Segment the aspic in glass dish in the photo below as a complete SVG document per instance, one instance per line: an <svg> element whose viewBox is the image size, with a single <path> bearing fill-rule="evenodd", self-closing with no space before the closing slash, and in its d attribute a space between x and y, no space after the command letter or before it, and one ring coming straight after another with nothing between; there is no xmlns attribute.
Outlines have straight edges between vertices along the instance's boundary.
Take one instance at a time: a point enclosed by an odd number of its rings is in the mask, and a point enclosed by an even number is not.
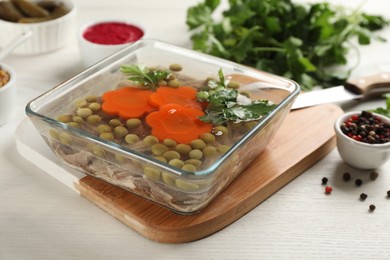
<svg viewBox="0 0 390 260"><path fill-rule="evenodd" d="M141 40L103 60L72 78L33 100L26 107L27 114L46 142L61 161L83 172L150 200L177 213L188 214L201 211L216 196L264 150L288 113L301 88L295 82L228 61L155 40Z"/></svg>

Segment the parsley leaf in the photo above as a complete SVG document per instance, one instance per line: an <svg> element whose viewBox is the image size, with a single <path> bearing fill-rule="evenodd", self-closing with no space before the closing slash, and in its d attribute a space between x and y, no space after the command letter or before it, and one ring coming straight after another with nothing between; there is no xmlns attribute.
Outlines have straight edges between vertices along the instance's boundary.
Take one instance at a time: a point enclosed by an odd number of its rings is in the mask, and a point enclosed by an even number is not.
<svg viewBox="0 0 390 260"><path fill-rule="evenodd" d="M163 80L167 79L170 74L170 72L161 70L152 70L146 66L144 65L139 64L137 65L123 65L120 67L120 71L124 74L128 75L128 79L132 81L136 84L147 88L154 89L155 89L159 86L159 82Z"/></svg>
<svg viewBox="0 0 390 260"><path fill-rule="evenodd" d="M220 68L218 75L219 75L219 81L213 80L209 80L208 85L209 89L198 92L197 97L198 101L203 102L208 102L208 105L205 111L205 115L198 118L205 122L211 123L215 125L220 125L226 123L227 121L231 121L235 123L239 123L245 121L249 121L258 120L275 109L276 106L271 102L267 100L259 100L253 101L239 93L237 89L228 88L226 83L225 76Z"/></svg>
<svg viewBox="0 0 390 260"><path fill-rule="evenodd" d="M386 99L386 107L379 107L373 110L370 111L375 112L377 112L375 113L381 114L390 118L390 92L389 94L385 94L384 96Z"/></svg>

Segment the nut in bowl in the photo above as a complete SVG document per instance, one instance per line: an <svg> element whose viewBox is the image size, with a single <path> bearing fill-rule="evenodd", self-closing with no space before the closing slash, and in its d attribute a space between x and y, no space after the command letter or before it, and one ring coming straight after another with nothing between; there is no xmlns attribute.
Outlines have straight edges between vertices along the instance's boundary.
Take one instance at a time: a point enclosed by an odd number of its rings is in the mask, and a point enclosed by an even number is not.
<svg viewBox="0 0 390 260"><path fill-rule="evenodd" d="M334 126L337 139L337 148L340 155L346 163L356 168L369 170L377 168L386 163L390 156L390 120L388 117L375 113L364 111L355 111L346 113L340 117L339 117Z"/></svg>
<svg viewBox="0 0 390 260"><path fill-rule="evenodd" d="M5 124L12 116L14 110L15 102L15 96L16 90L14 85L15 79L15 73L12 68L4 64L0 64L0 126Z"/></svg>
<svg viewBox="0 0 390 260"><path fill-rule="evenodd" d="M197 52L154 40L139 40L105 59L71 79L33 100L26 107L27 114L46 142L61 161L83 172L150 200L175 212L188 214L200 211L254 160L265 148L290 110L292 104L299 92L299 86L290 80Z"/></svg>
<svg viewBox="0 0 390 260"><path fill-rule="evenodd" d="M69 0L51 1L37 0L9 0L5 1L0 1L0 30L4 37L0 37L0 46L6 45L10 40L29 32L32 36L12 52L19 55L30 55L48 52L56 50L66 45L75 33L76 6Z"/></svg>

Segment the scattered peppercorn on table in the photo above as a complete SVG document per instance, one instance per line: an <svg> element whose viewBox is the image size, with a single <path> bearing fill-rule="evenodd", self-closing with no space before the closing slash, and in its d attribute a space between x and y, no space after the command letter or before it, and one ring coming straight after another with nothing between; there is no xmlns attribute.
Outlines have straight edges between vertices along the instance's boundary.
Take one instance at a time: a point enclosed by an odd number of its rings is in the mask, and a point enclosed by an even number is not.
<svg viewBox="0 0 390 260"><path fill-rule="evenodd" d="M16 112L12 120L0 127L0 164L2 168L0 175L0 259L221 259L321 259L326 258L349 259L390 259L390 227L388 219L390 212L390 161L378 169L365 171L354 169L343 162L335 148L327 156L238 220L220 231L194 242L179 244L156 243L135 232L109 214L75 193L24 158L17 152L15 144L15 132L22 121L26 118L24 108L28 101L82 71L82 66L76 38L67 46L57 51L37 56L26 56L10 55L2 61L16 70L17 103ZM186 1L134 1L114 0L110 2L85 0L75 2L78 8L78 26L92 20L112 18L140 23L150 37L190 48L189 34L185 24L186 9L199 1ZM376 42L366 48L361 48L361 61L351 76L367 75L390 70L390 62L387 54L390 50L390 42L382 43ZM370 109L385 105L384 98L359 102L346 103L341 107L346 111ZM389 16L390 2L378 0L367 0L362 8L370 12ZM390 28L381 32L381 36L390 41ZM344 5L356 6L360 4L352 1ZM351 65L355 62L356 56L351 54ZM231 200L235 198L227 196L224 200ZM198 226L193 226L195 233ZM328 2L339 3L335 0Z"/></svg>

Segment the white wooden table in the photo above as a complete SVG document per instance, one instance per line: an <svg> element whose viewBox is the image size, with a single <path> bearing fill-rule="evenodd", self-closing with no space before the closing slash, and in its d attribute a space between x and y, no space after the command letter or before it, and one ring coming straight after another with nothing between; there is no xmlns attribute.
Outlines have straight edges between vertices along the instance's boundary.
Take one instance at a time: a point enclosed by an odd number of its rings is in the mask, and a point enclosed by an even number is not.
<svg viewBox="0 0 390 260"><path fill-rule="evenodd" d="M379 177L374 181L369 180L369 172L354 170L343 163L336 149L322 160L239 220L214 235L195 242L177 245L156 243L143 237L42 171L37 167L24 159L16 150L14 134L19 123L25 118L24 107L28 101L59 83L80 72L81 66L75 31L74 41L61 50L37 56L9 56L3 61L15 68L17 75L16 87L18 93L16 113L12 121L0 128L0 259L326 259L390 259L390 199L386 198L386 193L390 188L390 161L377 170ZM129 19L144 24L150 37L189 47L189 36L185 23L186 8L195 4L196 0L178 1L170 0L158 1L148 0L140 1L121 0L101 1L84 0L75 2L78 8L78 26L88 21L96 19L115 18ZM389 43L377 43L361 49L362 53L361 62L352 76L366 75L390 69L390 29L381 32ZM390 16L390 2L381 0L367 0L362 9L368 12ZM384 105L384 100L374 100L343 107L347 110L376 108ZM365 184L357 188L352 181L347 183L342 181L341 176L347 170L356 178L361 178ZM333 187L332 195L325 195L321 180L325 176ZM350 6L358 6L363 1L343 1ZM368 194L368 198L363 202L358 200L361 192ZM372 214L368 210L369 204L375 204L377 208Z"/></svg>

